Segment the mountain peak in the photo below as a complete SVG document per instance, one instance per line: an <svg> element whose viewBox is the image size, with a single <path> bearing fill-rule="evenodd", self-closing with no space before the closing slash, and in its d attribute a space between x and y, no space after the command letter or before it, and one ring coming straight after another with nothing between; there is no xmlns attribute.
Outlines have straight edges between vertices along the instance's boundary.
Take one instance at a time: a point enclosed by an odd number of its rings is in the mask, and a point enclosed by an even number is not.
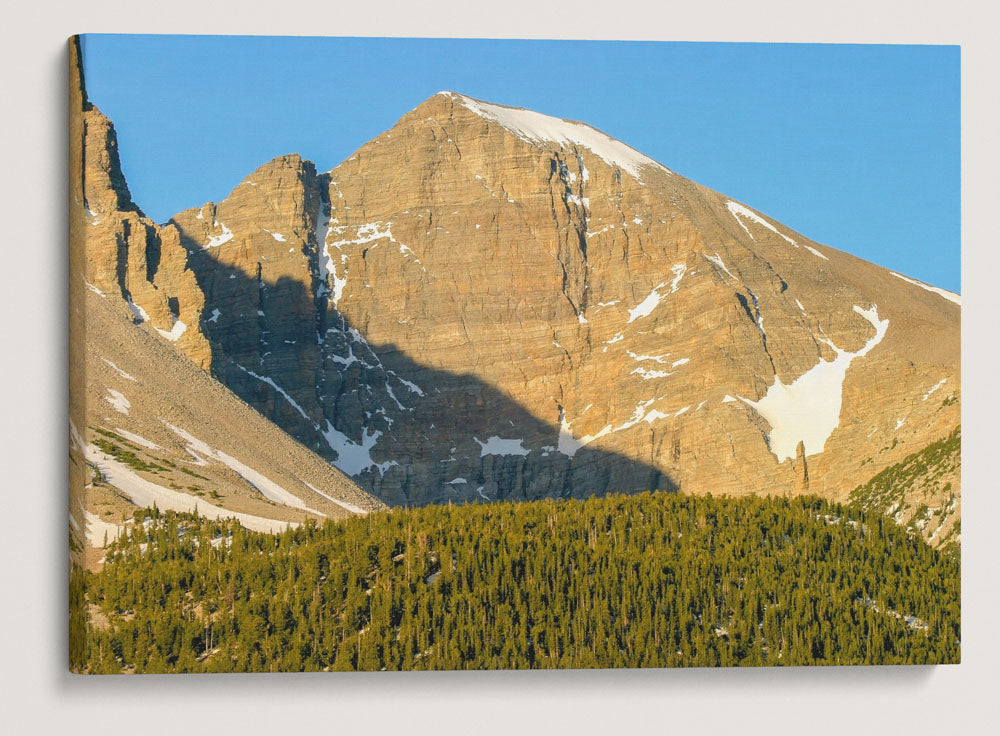
<svg viewBox="0 0 1000 736"><path fill-rule="evenodd" d="M640 180L645 169L656 169L669 174L674 173L661 164L624 143L585 123L548 115L520 107L512 107L484 101L456 92L444 90L437 93L433 98L446 97L484 119L499 125L520 139L535 145L553 144L572 148L581 146L589 150L609 165L620 169Z"/></svg>
<svg viewBox="0 0 1000 736"><path fill-rule="evenodd" d="M243 400L368 491L393 504L534 499L660 488L731 493L818 493L836 499L955 428L960 420L960 308L949 295L811 241L754 209L663 169L658 163L589 125L445 91L435 94L324 176L296 154L275 158L252 173L219 204L183 211L162 229L133 212L121 212L109 168L115 142L96 110L87 111L85 166L91 214L80 200L74 232L86 231L84 275L93 301L119 293L122 329L147 331L159 348L181 350ZM105 366L102 357L143 378L122 353L104 351L94 362L106 378L88 405L122 414L116 392L138 401L129 380ZM917 502L951 515L958 493L943 485ZM163 447L178 440L157 424L125 426ZM191 420L178 426L223 450L223 438ZM269 463L281 482L287 466ZM940 526L919 527L931 538Z"/></svg>

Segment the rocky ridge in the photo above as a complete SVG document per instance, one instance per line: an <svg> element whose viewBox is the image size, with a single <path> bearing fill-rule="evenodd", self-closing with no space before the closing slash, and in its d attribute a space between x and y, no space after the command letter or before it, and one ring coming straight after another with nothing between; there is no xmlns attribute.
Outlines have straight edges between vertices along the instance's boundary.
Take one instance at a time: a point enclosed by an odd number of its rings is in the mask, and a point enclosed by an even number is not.
<svg viewBox="0 0 1000 736"><path fill-rule="evenodd" d="M105 117L88 103L82 83L71 84L70 148L72 165L70 187L70 303L71 307L70 506L71 547L79 561L92 566L100 560L102 547L129 526L134 508L156 505L160 510L196 511L206 517L235 517L252 530L275 531L308 519L339 518L385 507L331 465L308 450L192 362L209 345L197 327L203 298L192 273L174 251L180 247L177 229L153 225L132 202L117 162L114 131ZM78 48L71 42L71 79L78 78ZM145 276L156 261L155 274Z"/></svg>

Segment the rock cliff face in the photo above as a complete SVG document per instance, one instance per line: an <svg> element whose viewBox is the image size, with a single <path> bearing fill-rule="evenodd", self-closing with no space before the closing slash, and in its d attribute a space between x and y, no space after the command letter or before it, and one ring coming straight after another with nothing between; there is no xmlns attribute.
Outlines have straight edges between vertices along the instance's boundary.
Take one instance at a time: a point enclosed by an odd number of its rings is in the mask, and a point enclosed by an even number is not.
<svg viewBox="0 0 1000 736"><path fill-rule="evenodd" d="M813 493L844 500L851 489L959 425L959 298L808 239L744 205L692 182L589 126L447 93L435 95L326 174L295 154L275 159L251 174L224 200L183 211L160 227L132 206L117 160L111 124L93 109L86 112L85 163L88 218L87 281L99 289L121 295L180 351L293 436L389 504L518 499L665 488L697 493Z"/></svg>
<svg viewBox="0 0 1000 736"><path fill-rule="evenodd" d="M176 228L158 226L145 216L133 201L121 170L115 130L110 120L82 96L80 116L81 178L79 189L74 192L76 201L81 198L85 217L80 236L88 243L84 252L83 277L92 289L124 299L130 305L136 324L147 322L202 367L208 364L210 348L198 328L188 331L187 326L199 324L204 301L193 274L188 267Z"/></svg>
<svg viewBox="0 0 1000 736"><path fill-rule="evenodd" d="M234 517L250 529L276 531L307 519L339 518L384 507L338 470L292 438L196 365L211 363L209 344L199 326L204 298L175 227L154 225L132 202L118 163L114 131L108 119L88 103L79 73L79 51L75 41L70 44L70 336L71 340L70 471L70 536L74 557L85 565L97 564L106 541L112 541L131 521L134 508L156 505L160 510L195 511L208 518Z"/></svg>

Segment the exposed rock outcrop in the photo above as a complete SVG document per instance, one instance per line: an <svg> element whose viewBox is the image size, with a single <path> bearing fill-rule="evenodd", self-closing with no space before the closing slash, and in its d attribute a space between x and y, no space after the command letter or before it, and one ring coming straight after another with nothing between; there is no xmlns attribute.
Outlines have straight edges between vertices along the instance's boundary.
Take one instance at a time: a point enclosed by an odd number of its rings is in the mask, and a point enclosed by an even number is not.
<svg viewBox="0 0 1000 736"><path fill-rule="evenodd" d="M338 518L385 507L337 469L307 449L197 366L210 364L209 344L199 326L204 295L190 268L176 228L155 226L132 202L118 164L114 131L109 121L87 102L79 68L79 48L74 38L70 45L70 326L71 394L70 417L70 544L78 560L92 566L101 558L103 546L126 528L136 507L157 506L160 510L195 511L206 517L235 517L250 529L277 531L309 519Z"/></svg>

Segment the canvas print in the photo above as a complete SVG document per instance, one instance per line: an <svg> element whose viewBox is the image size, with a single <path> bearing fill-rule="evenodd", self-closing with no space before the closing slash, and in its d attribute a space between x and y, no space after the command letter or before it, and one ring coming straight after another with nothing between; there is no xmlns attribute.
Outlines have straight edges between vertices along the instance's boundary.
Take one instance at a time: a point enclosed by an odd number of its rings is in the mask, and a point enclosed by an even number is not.
<svg viewBox="0 0 1000 736"><path fill-rule="evenodd" d="M69 42L70 504L70 670L90 674L218 672L941 664L960 661L960 516L959 51L957 47L88 35Z"/></svg>

